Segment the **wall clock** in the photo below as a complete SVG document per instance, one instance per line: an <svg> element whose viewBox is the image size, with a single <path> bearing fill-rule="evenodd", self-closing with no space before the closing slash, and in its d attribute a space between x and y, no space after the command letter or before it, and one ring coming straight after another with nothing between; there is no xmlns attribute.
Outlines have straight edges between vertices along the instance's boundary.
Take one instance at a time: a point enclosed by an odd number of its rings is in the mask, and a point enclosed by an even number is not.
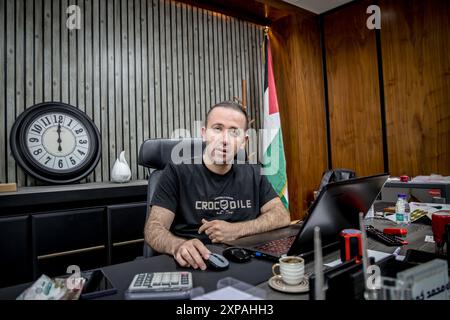
<svg viewBox="0 0 450 320"><path fill-rule="evenodd" d="M57 102L45 102L29 108L22 113L16 120L11 130L10 143L13 156L26 173L42 181L58 184L72 183L82 179L92 172L101 157L101 140L99 132L93 121L84 113L73 106Z"/></svg>

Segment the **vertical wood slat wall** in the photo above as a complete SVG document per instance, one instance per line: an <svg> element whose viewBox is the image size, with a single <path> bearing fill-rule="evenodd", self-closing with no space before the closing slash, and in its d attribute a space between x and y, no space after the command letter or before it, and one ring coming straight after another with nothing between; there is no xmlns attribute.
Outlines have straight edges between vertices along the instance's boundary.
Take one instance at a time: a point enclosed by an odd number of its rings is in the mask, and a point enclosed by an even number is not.
<svg viewBox="0 0 450 320"><path fill-rule="evenodd" d="M137 165L137 155L142 141L149 138L170 137L175 129L187 129L193 137L199 134L196 121L202 121L210 106L218 102L242 97L241 80L247 80L247 99L249 118L255 119L254 128L259 128L261 121L263 73L263 32L261 26L177 2L164 0L0 0L0 132L0 182L17 182L19 186L34 185L39 182L25 175L12 156L9 145L10 131L16 117L28 107L44 101L59 101L71 104L83 111L95 122L102 136L102 157L94 172L85 181L109 181L113 163L123 149L132 171L132 179L145 179L144 170ZM69 14L65 11L72 4L81 8L81 30L70 30L65 26ZM257 136L251 140L250 150L257 150Z"/></svg>

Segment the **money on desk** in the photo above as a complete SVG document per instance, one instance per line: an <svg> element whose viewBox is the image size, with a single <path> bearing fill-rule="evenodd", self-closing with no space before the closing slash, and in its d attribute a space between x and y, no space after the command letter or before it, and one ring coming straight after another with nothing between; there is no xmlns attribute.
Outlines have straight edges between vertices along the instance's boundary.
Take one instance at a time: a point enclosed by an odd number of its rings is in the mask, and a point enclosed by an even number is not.
<svg viewBox="0 0 450 320"><path fill-rule="evenodd" d="M16 300L75 300L79 299L84 283L84 279L83 279L80 287L76 289L69 289L66 284L67 282L67 278L56 278L52 279L45 275L42 275L39 279L34 282L32 286L28 288L17 297Z"/></svg>

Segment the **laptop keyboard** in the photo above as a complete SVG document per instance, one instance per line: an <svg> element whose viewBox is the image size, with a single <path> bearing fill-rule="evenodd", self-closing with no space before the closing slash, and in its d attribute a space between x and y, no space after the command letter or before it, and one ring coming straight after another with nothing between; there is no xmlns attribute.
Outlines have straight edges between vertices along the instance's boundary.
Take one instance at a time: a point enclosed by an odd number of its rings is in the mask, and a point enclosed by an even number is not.
<svg viewBox="0 0 450 320"><path fill-rule="evenodd" d="M291 246L294 241L296 236L292 236L284 238L275 240L274 240L258 246L256 248L257 250L266 252L278 256L284 254L288 252Z"/></svg>

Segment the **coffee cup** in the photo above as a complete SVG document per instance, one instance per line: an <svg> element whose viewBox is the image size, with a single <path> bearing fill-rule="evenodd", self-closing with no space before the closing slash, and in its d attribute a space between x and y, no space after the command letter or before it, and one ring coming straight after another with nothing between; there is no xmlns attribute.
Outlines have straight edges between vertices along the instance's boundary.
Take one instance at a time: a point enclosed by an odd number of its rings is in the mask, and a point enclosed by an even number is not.
<svg viewBox="0 0 450 320"><path fill-rule="evenodd" d="M280 258L278 263L274 264L272 267L272 271L275 276L280 276L285 283L289 285L297 285L301 282L304 277L304 259L300 257L296 256L286 256ZM275 273L277 268L279 268L279 273Z"/></svg>

